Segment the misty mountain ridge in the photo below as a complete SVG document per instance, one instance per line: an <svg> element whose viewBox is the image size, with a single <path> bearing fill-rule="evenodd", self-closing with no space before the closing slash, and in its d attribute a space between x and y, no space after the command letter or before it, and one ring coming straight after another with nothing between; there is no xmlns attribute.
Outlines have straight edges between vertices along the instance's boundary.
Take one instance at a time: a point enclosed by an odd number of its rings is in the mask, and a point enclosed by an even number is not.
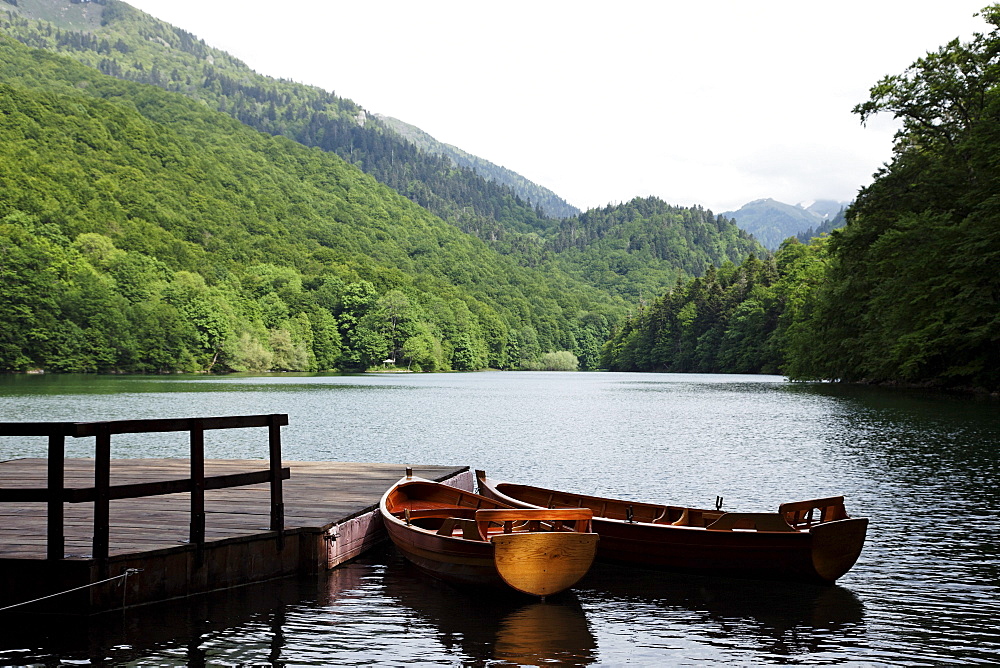
<svg viewBox="0 0 1000 668"><path fill-rule="evenodd" d="M736 211L728 211L721 214L726 217L735 220L738 226L755 237L762 245L771 250L776 250L782 242L791 237L797 237L811 230L830 227L828 223L842 217L841 212L851 203L832 200L817 200L806 204L802 203L794 205L783 203L770 197L749 202Z"/></svg>

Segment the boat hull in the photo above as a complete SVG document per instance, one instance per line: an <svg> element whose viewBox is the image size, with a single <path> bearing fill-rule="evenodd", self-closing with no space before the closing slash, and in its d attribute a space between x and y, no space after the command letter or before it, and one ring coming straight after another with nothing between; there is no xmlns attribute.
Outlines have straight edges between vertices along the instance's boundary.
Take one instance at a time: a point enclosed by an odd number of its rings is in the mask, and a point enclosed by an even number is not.
<svg viewBox="0 0 1000 668"><path fill-rule="evenodd" d="M431 536L393 522L386 522L387 533L395 546L405 558L427 574L460 585L502 587L504 583L494 564L494 551L491 543L475 543L461 539Z"/></svg>
<svg viewBox="0 0 1000 668"><path fill-rule="evenodd" d="M490 480L479 473L480 491L483 495L509 504L527 508L545 507L543 503L558 505L566 501L594 510L593 529L600 537L597 556L600 560L689 573L824 583L832 583L852 568L861 553L868 526L867 518L844 518L819 523L807 528L797 529L787 524L780 514L726 514L719 511L687 509L691 514L705 515L704 526L682 526L669 523L674 516L687 516L684 509L585 496ZM726 526L723 517L746 518L756 521L744 526L734 519L728 528L708 528ZM660 521L652 521L658 515L665 517ZM620 517L606 517L614 512Z"/></svg>
<svg viewBox="0 0 1000 668"><path fill-rule="evenodd" d="M541 596L551 595L572 587L587 573L595 557L599 537L594 533L558 532L541 532L539 533L511 534L498 535L490 540L494 546L494 564L500 576L506 584L521 592Z"/></svg>
<svg viewBox="0 0 1000 668"><path fill-rule="evenodd" d="M599 536L590 530L591 511L577 508L552 510L514 509L504 503L428 481L405 478L384 494L380 507L382 518L390 539L405 558L423 571L439 579L466 586L507 587L526 594L542 597L558 593L572 586L587 573L595 557ZM553 522L564 522L568 527L558 530L541 530L542 525L551 527Z"/></svg>
<svg viewBox="0 0 1000 668"><path fill-rule="evenodd" d="M597 555L598 559L692 573L817 582L833 582L850 570L860 555L868 522L865 518L840 520L815 527L811 531L789 533L737 531L709 531L703 528L680 527L595 519L592 526L601 539Z"/></svg>

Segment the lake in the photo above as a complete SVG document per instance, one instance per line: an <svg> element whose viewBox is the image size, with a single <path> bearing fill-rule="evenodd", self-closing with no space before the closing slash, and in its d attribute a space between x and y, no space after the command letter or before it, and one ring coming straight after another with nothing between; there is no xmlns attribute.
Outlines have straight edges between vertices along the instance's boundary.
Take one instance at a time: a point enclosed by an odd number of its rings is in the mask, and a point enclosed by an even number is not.
<svg viewBox="0 0 1000 668"><path fill-rule="evenodd" d="M377 665L657 664L709 666L782 665L936 666L1000 663L1000 490L1000 404L996 399L813 383L790 383L777 376L524 372L487 372L462 374L281 375L205 377L0 376L0 421L61 421L288 413L290 425L282 430L284 460L335 460L461 466L485 469L494 478L659 503L711 507L721 495L727 510L773 512L781 502L844 494L849 514L871 518L868 540L857 565L834 586L795 585L596 567L570 594L541 603L483 598L424 578L387 547L318 577L296 578L56 625L6 615L0 638L0 664ZM115 457L187 457L186 434L114 438ZM206 433L207 458L265 458L266 440L245 439L239 431ZM45 456L45 439L0 439L0 459ZM93 439L68 440L68 457L92 457Z"/></svg>

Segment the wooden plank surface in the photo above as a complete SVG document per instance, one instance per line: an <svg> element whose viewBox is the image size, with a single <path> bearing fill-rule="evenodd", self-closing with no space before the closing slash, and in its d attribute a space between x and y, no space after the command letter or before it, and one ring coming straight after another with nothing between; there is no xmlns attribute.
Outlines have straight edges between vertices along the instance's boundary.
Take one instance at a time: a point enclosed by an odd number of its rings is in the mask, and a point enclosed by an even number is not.
<svg viewBox="0 0 1000 668"><path fill-rule="evenodd" d="M283 482L285 529L325 528L373 508L388 487L404 475L405 465L331 462L282 462L291 469L291 478ZM190 494L184 493L153 497L110 501L110 556L175 547L188 541L190 520ZM268 532L271 506L268 482L244 487L205 492L207 542ZM46 503L0 503L0 558L46 558ZM122 459L111 462L111 484L130 484L185 478L190 474L188 459ZM65 508L65 552L71 559L90 558L93 529L93 503L66 503ZM0 462L0 489L20 489L46 486L47 461L38 457ZM94 459L65 459L65 488L92 487L94 479ZM205 476L267 470L267 460L205 460ZM414 475L438 480L459 473L468 467L427 466L414 468Z"/></svg>

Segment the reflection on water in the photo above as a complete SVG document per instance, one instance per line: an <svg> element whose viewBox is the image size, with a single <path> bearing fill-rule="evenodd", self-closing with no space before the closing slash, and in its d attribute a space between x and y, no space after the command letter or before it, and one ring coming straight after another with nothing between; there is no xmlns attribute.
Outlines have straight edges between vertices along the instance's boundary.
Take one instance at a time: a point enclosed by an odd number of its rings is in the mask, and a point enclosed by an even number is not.
<svg viewBox="0 0 1000 668"><path fill-rule="evenodd" d="M427 578L385 547L329 574L313 578L289 578L228 591L82 619L47 616L3 617L4 632L0 637L0 664L76 662L185 665L294 664L324 665L417 663L446 657L470 665L502 664L527 665L584 665L596 660L596 644L579 601L570 592L543 602L514 595L460 590Z"/></svg>
<svg viewBox="0 0 1000 668"><path fill-rule="evenodd" d="M671 644L681 638L689 642L694 639L714 648L723 655L752 649L758 661L788 662L807 655L810 664L842 661L850 638L861 637L864 631L864 605L845 587L670 574L646 569L625 569L617 565L597 564L582 584L579 594L584 601L593 604L593 625L612 628L617 624L630 625L629 618L641 619L644 626L642 649L632 649L636 653L645 652L650 662L671 648ZM831 637L836 637L840 646L829 657L825 657ZM685 655L675 652L678 659Z"/></svg>
<svg viewBox="0 0 1000 668"><path fill-rule="evenodd" d="M1000 654L1000 450L1000 405L996 400L821 384L792 384L775 377L487 372L475 374L341 376L297 373L266 376L106 378L76 376L0 377L0 421L83 420L288 412L291 424L283 431L284 458L459 465L483 468L497 478L658 503L710 506L721 494L729 511L773 511L781 502L845 494L849 514L871 518L866 546L856 566L834 587L724 580L598 566L568 596L539 603L483 597L426 579L388 548L319 578L295 579L70 623L26 622L0 614L0 664L58 664L60 660L145 664L463 664L472 665L555 664L818 665L995 665ZM186 438L114 439L115 457L187 456ZM239 433L229 440L213 434L206 447L209 457L262 457L267 447ZM0 440L0 458L45 455L45 439ZM91 438L67 443L70 456L92 456Z"/></svg>
<svg viewBox="0 0 1000 668"><path fill-rule="evenodd" d="M313 665L386 664L445 660L470 665L582 665L605 662L600 658L633 656L641 663L689 655L692 642L714 648L714 660L752 648L758 659L780 662L808 655L812 664L822 663L824 643L863 635L863 606L847 588L671 575L599 565L576 590L540 602L510 594L458 589L425 576L386 547L348 566L316 578L290 578L254 586L69 622L50 617L6 618L0 653L1 663L52 663L59 659L100 663L215 665L296 663Z"/></svg>
<svg viewBox="0 0 1000 668"><path fill-rule="evenodd" d="M716 656L753 647L759 659L786 660L808 655L811 663L822 663L823 645L832 637L860 636L863 625L863 605L845 588L681 576L599 565L576 590L540 602L500 591L462 589L428 578L386 546L343 568L318 577L293 578L85 619L63 620L49 616L4 618L0 664L51 663L63 660L102 663L214 665L259 664L395 664L445 661L467 665L584 665L603 662L600 656L635 656L641 664L669 656L684 657L684 643L700 642L715 648ZM623 638L616 629L624 624L631 628Z"/></svg>
<svg viewBox="0 0 1000 668"><path fill-rule="evenodd" d="M479 664L493 660L521 665L540 665L551 663L581 665L594 662L596 653L596 642L588 626L586 616L575 593L568 591L542 602L502 590L458 588L427 576L407 562L390 553L384 583L386 594L417 617L427 621L436 631L442 646L458 651L469 660Z"/></svg>

